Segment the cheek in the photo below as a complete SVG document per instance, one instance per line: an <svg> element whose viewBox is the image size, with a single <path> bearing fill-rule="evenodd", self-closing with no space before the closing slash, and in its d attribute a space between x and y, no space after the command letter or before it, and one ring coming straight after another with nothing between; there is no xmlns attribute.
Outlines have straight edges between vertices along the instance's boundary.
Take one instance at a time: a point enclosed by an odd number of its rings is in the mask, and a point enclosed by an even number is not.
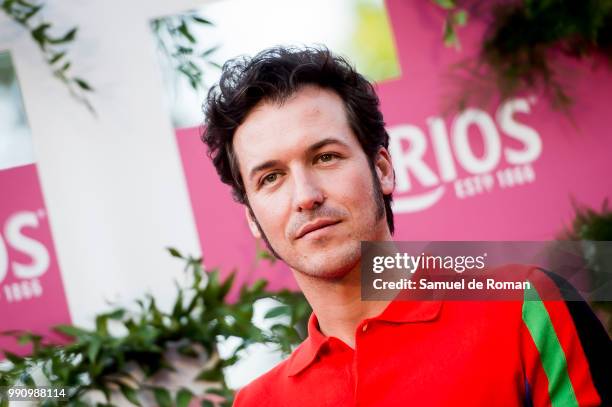
<svg viewBox="0 0 612 407"><path fill-rule="evenodd" d="M369 167L362 168L362 166L357 167L345 172L332 184L330 190L338 197L343 200L345 205L352 207L366 209L373 196L372 176Z"/></svg>
<svg viewBox="0 0 612 407"><path fill-rule="evenodd" d="M286 223L287 213L289 212L287 198L281 194L273 194L266 197L262 197L255 200L255 202L251 202L252 207L260 225L269 240L276 242L279 238L282 239L284 235L284 227Z"/></svg>

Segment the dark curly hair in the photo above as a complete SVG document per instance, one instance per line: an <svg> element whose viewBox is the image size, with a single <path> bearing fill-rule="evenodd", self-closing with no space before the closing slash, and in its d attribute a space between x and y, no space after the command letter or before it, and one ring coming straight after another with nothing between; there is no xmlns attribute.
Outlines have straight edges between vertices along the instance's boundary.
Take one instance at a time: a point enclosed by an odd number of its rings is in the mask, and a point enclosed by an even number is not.
<svg viewBox="0 0 612 407"><path fill-rule="evenodd" d="M211 88L204 105L205 125L202 140L208 147L208 153L222 181L232 187L234 199L250 208L232 144L234 134L253 108L262 101L283 103L305 85L314 85L334 91L344 102L348 123L356 136L367 157L378 194L383 195L375 171L375 160L380 147L388 148L389 139L379 107L379 100L372 85L343 58L332 53L325 47L275 47L263 51L251 58L241 57L225 62L219 83ZM391 208L392 195L382 196L389 232L394 233L393 214Z"/></svg>

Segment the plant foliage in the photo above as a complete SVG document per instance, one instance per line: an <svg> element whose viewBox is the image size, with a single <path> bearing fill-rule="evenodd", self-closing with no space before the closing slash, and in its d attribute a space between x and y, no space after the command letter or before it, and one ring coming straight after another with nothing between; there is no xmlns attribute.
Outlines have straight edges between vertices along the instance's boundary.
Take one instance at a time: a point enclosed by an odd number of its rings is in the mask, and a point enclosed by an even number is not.
<svg viewBox="0 0 612 407"><path fill-rule="evenodd" d="M468 19L468 13L465 9L458 7L456 0L433 0L437 5L448 12L443 27L443 39L446 46L453 46L460 50L460 42L457 33L457 28L466 24Z"/></svg>
<svg viewBox="0 0 612 407"><path fill-rule="evenodd" d="M565 232L562 237L568 240L581 240L587 242L582 250L587 269L591 271L594 286L599 287L603 287L611 281L612 277L612 261L609 250L602 250L603 247L599 245L589 245L588 242L596 242L601 241L608 242L612 242L612 211L609 207L608 200L605 200L600 210L598 210L578 205L575 201L573 204L575 212L575 217L571 225ZM592 301L591 305L607 317L607 321L603 321L607 326L608 333L612 335L612 302L606 301Z"/></svg>
<svg viewBox="0 0 612 407"><path fill-rule="evenodd" d="M177 297L170 312L161 311L151 295L137 301L138 311L133 313L121 307L99 315L95 319L95 329L89 330L70 325L57 326L54 330L71 339L67 345L47 344L41 336L26 332L9 332L22 344L32 344L32 353L24 357L5 351L5 356L12 363L12 368L0 372L0 388L21 383L29 388L38 386L33 379L33 371L41 371L46 381L45 385L70 389L68 401L47 401L40 404L46 406L65 405L79 407L88 405L87 393L95 391L104 393L105 405L111 405L111 395L118 392L132 404L140 405L143 393L148 392L160 407L175 405L186 406L195 395L185 387L175 393L159 385L152 385L146 380L163 371L173 369L172 361L167 357L168 349L176 349L180 355L197 360L204 353L208 361L194 380L213 384L206 393L222 398L222 406L231 406L234 395L225 380L223 370L237 362L242 351L252 343L274 344L287 353L304 338L300 333L310 312L310 307L301 294L288 291L274 292L266 291L266 281L260 280L251 285L241 287L236 302L228 302L228 295L234 284L234 273L223 280L217 270L207 271L203 269L201 258L185 257L178 250L170 248L171 255L186 261L185 271L193 282L186 288L177 287ZM255 301L264 298L275 298L282 304L270 310L265 317L270 319L284 316L288 324L277 323L269 330L260 329L252 321ZM219 355L218 342L231 337L240 338L240 343L226 358ZM111 335L111 324L125 332L121 335ZM142 379L134 373L134 367L144 374ZM211 405L205 394L196 396L204 396L203 405ZM0 407L8 406L7 401L0 400Z"/></svg>
<svg viewBox="0 0 612 407"><path fill-rule="evenodd" d="M52 24L41 17L41 11L44 7L44 3L36 3L23 0L0 0L0 8L14 21L28 30L32 38L38 46L55 77L67 86L71 95L85 105L93 114L94 110L88 98L88 93L93 91L92 86L84 79L71 74L72 61L68 57L66 46L75 40L78 30L75 26L59 36L52 34Z"/></svg>
<svg viewBox="0 0 612 407"><path fill-rule="evenodd" d="M198 44L198 37L195 31L195 26L213 26L212 22L205 18L194 13L180 15L161 18L152 21L152 29L157 39L158 47L162 52L175 70L188 81L191 87L196 90L204 88L202 62L215 67L220 68L218 64L210 59L218 48L218 46L202 49Z"/></svg>
<svg viewBox="0 0 612 407"><path fill-rule="evenodd" d="M563 55L578 59L600 55L612 64L612 0L585 0L581 1L549 0L544 1L524 0L486 2L479 0L432 0L448 12L444 30L444 40L449 46L458 44L455 27L466 21L468 14L486 22L487 28L476 63L461 64L460 67L468 70L472 79L470 85L484 78L493 83L503 99L524 91L541 92L549 97L554 108L567 109L573 101L564 84L558 58ZM464 107L468 97L474 96L473 89L466 89L460 101L460 108Z"/></svg>

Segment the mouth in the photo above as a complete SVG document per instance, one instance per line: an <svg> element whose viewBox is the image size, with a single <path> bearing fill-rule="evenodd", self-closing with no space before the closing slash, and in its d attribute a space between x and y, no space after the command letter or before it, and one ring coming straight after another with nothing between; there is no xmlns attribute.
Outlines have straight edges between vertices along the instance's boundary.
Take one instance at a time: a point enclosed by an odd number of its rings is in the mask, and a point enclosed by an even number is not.
<svg viewBox="0 0 612 407"><path fill-rule="evenodd" d="M333 226L341 222L339 220L325 219L319 219L302 226L298 232L295 239L297 240L317 231L323 229Z"/></svg>

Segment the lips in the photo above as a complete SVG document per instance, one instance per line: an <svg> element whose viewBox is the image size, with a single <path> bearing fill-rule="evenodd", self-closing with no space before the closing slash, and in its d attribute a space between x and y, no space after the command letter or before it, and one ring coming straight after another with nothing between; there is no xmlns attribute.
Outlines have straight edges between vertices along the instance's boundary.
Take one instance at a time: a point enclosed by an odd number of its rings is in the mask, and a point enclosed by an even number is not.
<svg viewBox="0 0 612 407"><path fill-rule="evenodd" d="M301 238L311 232L333 225L340 223L340 220L326 219L319 219L308 223L300 228L296 236L296 240Z"/></svg>

